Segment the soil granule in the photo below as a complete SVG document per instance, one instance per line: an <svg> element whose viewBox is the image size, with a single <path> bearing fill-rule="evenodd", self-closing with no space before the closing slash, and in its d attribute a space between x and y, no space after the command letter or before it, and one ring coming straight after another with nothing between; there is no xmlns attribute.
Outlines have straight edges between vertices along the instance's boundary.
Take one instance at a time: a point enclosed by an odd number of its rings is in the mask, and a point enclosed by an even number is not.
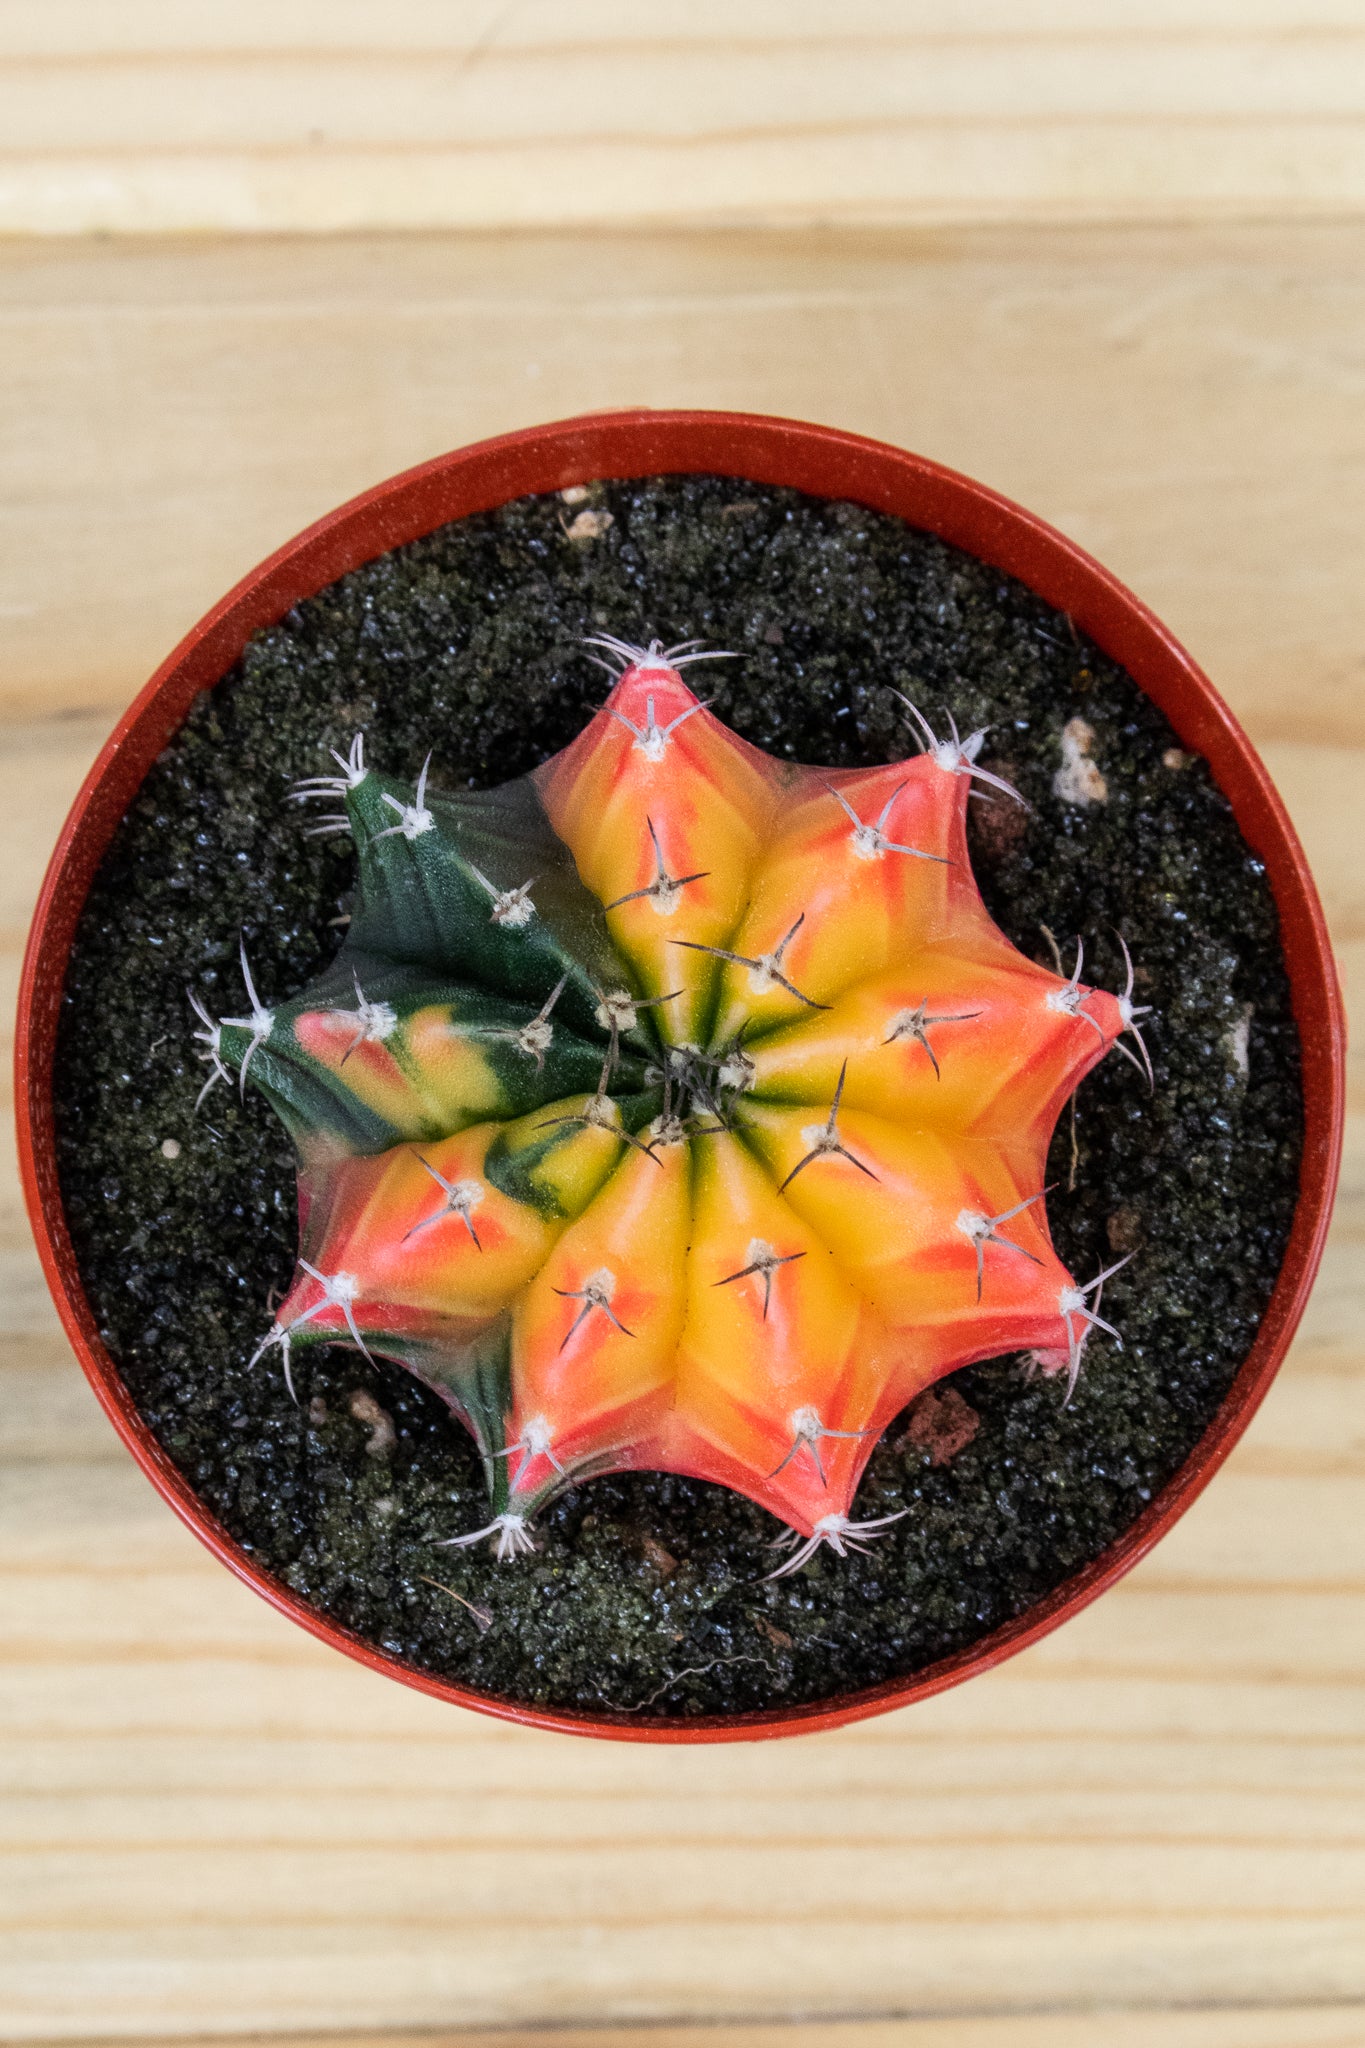
<svg viewBox="0 0 1365 2048"><path fill-rule="evenodd" d="M1302 1125L1296 1038L1270 887L1216 786L1126 674L1018 583L887 515L732 480L696 477L597 485L576 506L538 497L451 525L346 577L255 638L232 676L198 701L130 807L91 890L70 963L56 1073L58 1145L66 1208L93 1312L143 1416L197 1493L244 1548L306 1601L409 1664L529 1705L664 1718L799 1704L915 1671L1019 1614L1114 1541L1175 1472L1207 1426L1248 1349L1280 1266L1296 1197ZM735 1493L664 1474L595 1479L543 1515L538 1554L509 1563L437 1545L487 1518L474 1446L435 1397L400 1370L333 1347L299 1361L296 1407L272 1355L248 1364L291 1273L296 1241L292 1152L264 1100L216 1086L202 1105L187 987L217 1014L242 1014L239 932L266 1003L295 994L336 952L353 872L349 839L314 839L286 791L363 728L372 761L413 778L431 748L433 786L489 786L524 773L573 738L604 694L582 639L602 629L632 641L701 639L744 657L705 670L718 716L770 753L837 767L872 765L915 751L897 688L942 726L991 727L982 763L1013 780L1032 805L972 804L973 860L990 911L1021 950L1051 964L1047 926L1070 961L1083 933L1087 980L1122 987L1117 928L1131 946L1157 1086L1113 1055L1083 1084L1052 1145L1049 1214L1059 1253L1081 1280L1130 1250L1102 1305L1124 1339L1091 1341L1074 1399L1009 1357L953 1376L954 1401L893 1424L873 1456L854 1508L860 1519L911 1509L865 1557L820 1555L794 1577L767 1584L774 1520Z"/></svg>

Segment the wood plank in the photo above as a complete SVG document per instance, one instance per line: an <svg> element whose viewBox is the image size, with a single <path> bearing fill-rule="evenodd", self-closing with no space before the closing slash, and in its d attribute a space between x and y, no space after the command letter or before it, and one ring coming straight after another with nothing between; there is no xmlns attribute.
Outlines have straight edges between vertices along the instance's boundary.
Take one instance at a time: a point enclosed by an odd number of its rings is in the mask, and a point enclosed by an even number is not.
<svg viewBox="0 0 1365 2048"><path fill-rule="evenodd" d="M477 2026L494 2002L539 2042L556 2037L534 2014L553 2011L557 2023L592 2027L595 2040L610 2041L615 2031L591 2020L592 2010L640 2011L631 1987L651 1967L671 2008L705 2012L713 1998L732 2016L796 1995L804 2017L812 2010L801 1995L822 1933L814 1925L767 1934L735 1924L714 1925L681 1951L671 1930L647 1925L621 1930L585 1913L572 1937L557 1941L542 1927L534 1950L477 1921L443 1928L439 1949L419 1922L408 1942L397 1941L375 1966L403 1977L407 2002L430 2028L449 2024L452 2013ZM335 2032L358 2020L372 2031L377 1988L344 1932L317 1939L301 1954L288 1932L272 1928L253 1950L248 1974L225 1958L221 1939L177 1940L156 1949L93 1929L73 1962L67 1997L84 2003L118 2039L137 2032L125 2022L137 1984L165 1983L158 2021L142 2023L161 2037L160 2012L175 2030L245 2010L252 2033L301 2031L322 2024ZM1131 1985L1147 1974L1149 1993L1143 2019L1129 2024L1127 2041L1166 2040L1167 2008L1144 1965L1159 1942L1165 1955L1184 1960L1210 1948L1224 1980L1238 1980L1221 2004L1264 1999L1261 1937L1271 1920L1229 1928L1212 1919L1174 1929L1155 1918L1127 1943L1121 1976ZM933 2009L957 1997L976 1953L971 1932L947 1922L926 1925L916 1943L903 1942L893 1925L831 1925L823 1939L841 1951L849 1991L886 1991L888 1947L922 1971ZM1087 1960L1098 1923L1021 1919L1008 1940L1016 1998L1052 2013L1037 1993L1038 1965L1071 1954L1082 2007L1104 2006L1115 1994ZM59 1944L29 1938L22 1971L37 1991L61 1984L66 1967ZM1323 1951L1308 1940L1298 1945L1296 1977L1306 1981ZM1242 2048L1241 2013L1220 2037ZM1288 2044L1316 2038L1289 2032ZM54 2027L39 2038L59 2038Z"/></svg>
<svg viewBox="0 0 1365 2048"><path fill-rule="evenodd" d="M660 2026L611 2036L620 2048L819 2048L1292 2047L1365 2042L1365 1343L1365 1079L1358 1054L1348 1174L1325 1274L1290 1362L1228 1470L1145 1565L1104 1601L1006 1669L919 1709L828 1738L675 1755L539 1736L446 1710L337 1659L283 1622L208 1560L127 1462L68 1358L29 1249L10 1171L0 1190L0 2036L20 2040L496 2025ZM984 474L1095 546L1193 643L1264 745L1317 862L1354 1005L1365 1003L1357 780L1365 745L1358 618L1365 441L1357 395L1363 233L1338 229L811 236L8 247L0 255L0 365L20 428L0 452L0 963L10 980L49 841L110 716L182 628L250 561L330 503L444 444L599 403L732 403L846 421Z"/></svg>
<svg viewBox="0 0 1365 2048"><path fill-rule="evenodd" d="M1100 20L1077 0L981 1L954 10L870 0L831 13L816 0L633 6L610 0L574 6L401 0L388 9L300 0L274 8L61 0L0 13L0 232L425 228L775 221L1147 218L1358 213L1365 193L1365 25L1349 0L1323 0L1309 20L1288 0L1234 10L1226 0L1142 0Z"/></svg>
<svg viewBox="0 0 1365 2048"><path fill-rule="evenodd" d="M1361 27L1357 0L1315 0L1308 15L1280 0L1126 0L1121 16L1100 17L1090 0L968 0L946 12L938 0L843 0L837 20L808 0L694 0L642 10L631 0L574 0L571 18L552 0L524 0L514 9L486 0L397 0L380 12L361 0L201 0L190 10L178 0L124 0L113 10L94 0L46 0L42 8L14 7L5 19L1 46L7 55L48 57L137 56L159 51L216 52L427 49L471 55L488 48L545 52L562 46L692 48L753 41L817 49L833 41L896 42L910 37L953 43L1072 38L1108 43L1134 37L1183 35L1189 42L1240 32L1261 36L1352 34Z"/></svg>
<svg viewBox="0 0 1365 2048"><path fill-rule="evenodd" d="M280 540L344 497L437 449L540 419L621 403L735 404L836 421L952 462L1030 504L1099 553L1168 620L1207 665L1259 742L1365 744L1357 588L1365 445L1357 340L1365 318L1365 230L1353 226L1279 234L1248 230L1017 235L413 240L10 248L0 274L0 366L13 420L0 510L0 701L10 713L112 713L207 604ZM64 747L68 774L98 737L98 721Z"/></svg>
<svg viewBox="0 0 1365 2048"><path fill-rule="evenodd" d="M555 2029L552 2036L517 2028L396 2036L390 2033L254 2036L252 2048L546 2048L547 2038L561 2048L691 2048L1151 2048L1159 2026L1162 2048L1361 2048L1365 2041L1365 2007L1353 2004L1334 2007L1250 2008L1124 2012L1108 2009L1085 2014L1054 2013L969 2019L901 2019L784 2025L613 2027L608 2036L601 2030ZM201 2041L164 2042L163 2048L201 2048ZM101 2048L97 2042L73 2043L71 2048Z"/></svg>

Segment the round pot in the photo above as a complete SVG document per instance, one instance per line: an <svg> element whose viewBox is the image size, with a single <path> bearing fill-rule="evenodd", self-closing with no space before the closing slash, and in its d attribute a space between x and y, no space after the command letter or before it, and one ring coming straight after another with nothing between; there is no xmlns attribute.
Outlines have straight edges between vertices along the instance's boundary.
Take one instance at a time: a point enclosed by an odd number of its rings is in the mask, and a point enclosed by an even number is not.
<svg viewBox="0 0 1365 2048"><path fill-rule="evenodd" d="M68 1335L100 1402L138 1464L183 1521L219 1559L287 1617L371 1668L444 1700L542 1728L636 1741L745 1740L833 1727L922 1699L992 1667L1059 1625L1127 1572L1185 1511L1241 1437L1285 1355L1319 1265L1338 1169L1344 1102L1344 1020L1323 914L1300 844L1261 761L1206 677L1157 619L1106 570L1038 518L971 480L896 448L827 428L739 413L634 411L575 419L495 439L436 459L372 489L310 527L245 577L181 642L119 722L80 791L51 858L27 948L19 1002L16 1059L18 1142L24 1190L45 1273ZM255 1562L211 1516L144 1423L98 1333L81 1281L59 1194L51 1089L59 1009L70 948L92 879L123 813L196 695L228 673L252 635L347 572L452 520L585 481L668 473L713 473L861 504L927 530L1017 579L1076 622L1154 701L1188 749L1205 757L1273 888L1301 1046L1305 1126L1298 1205L1278 1281L1251 1348L1213 1421L1174 1477L1116 1543L1038 1604L967 1649L904 1678L810 1705L662 1723L523 1707L405 1666L308 1606Z"/></svg>

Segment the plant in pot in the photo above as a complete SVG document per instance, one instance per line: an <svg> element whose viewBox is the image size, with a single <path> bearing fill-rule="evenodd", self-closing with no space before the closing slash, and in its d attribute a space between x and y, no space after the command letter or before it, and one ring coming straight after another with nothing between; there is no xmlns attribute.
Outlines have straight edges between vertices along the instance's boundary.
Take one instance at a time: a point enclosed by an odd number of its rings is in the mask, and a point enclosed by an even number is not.
<svg viewBox="0 0 1365 2048"><path fill-rule="evenodd" d="M1340 1020L1319 911L1290 830L1251 751L1190 661L1112 579L1025 513L915 458L819 429L709 414L572 422L445 458L346 507L249 578L156 677L87 785L54 863L29 958L20 1076L25 1170L50 1276L100 1397L164 1492L230 1564L315 1631L428 1690L551 1725L646 1737L738 1736L826 1724L936 1690L1031 1639L1125 1570L1213 1472L1270 1380L1312 1277L1330 1197L1340 1105ZM184 1018L190 985L207 1072L196 1072Z"/></svg>

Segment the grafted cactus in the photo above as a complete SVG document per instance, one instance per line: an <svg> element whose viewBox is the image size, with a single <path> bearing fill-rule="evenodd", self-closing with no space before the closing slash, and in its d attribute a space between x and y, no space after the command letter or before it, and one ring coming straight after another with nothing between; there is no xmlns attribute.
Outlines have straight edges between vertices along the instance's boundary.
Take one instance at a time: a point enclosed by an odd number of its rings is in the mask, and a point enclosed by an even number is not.
<svg viewBox="0 0 1365 2048"><path fill-rule="evenodd" d="M257 1355L339 1342L399 1363L435 1390L472 1432L485 1464L493 1518L458 1542L490 1536L503 1557L529 1545L532 1514L568 1486L609 1470L656 1469L694 1475L744 1492L788 1525L791 1570L817 1545L858 1546L882 1525L851 1518L856 1484L881 1431L918 1391L966 1363L1016 1350L1074 1378L1106 1274L1078 1286L1050 1244L1042 1175L1054 1122L1082 1075L1138 1025L1132 1000L1081 983L1033 964L1005 939L986 913L967 859L964 815L976 781L1015 794L975 764L982 736L927 738L925 753L885 767L831 773L776 761L712 717L682 677L699 653L603 641L617 677L607 702L570 746L532 775L482 794L408 785L367 765L362 745L296 794L336 799L319 829L353 833L359 861L354 913L338 960L292 1002L263 1007L245 966L250 1013L217 1024L201 1010L212 1080L231 1071L273 1103L297 1146L301 1248L294 1281Z"/></svg>

